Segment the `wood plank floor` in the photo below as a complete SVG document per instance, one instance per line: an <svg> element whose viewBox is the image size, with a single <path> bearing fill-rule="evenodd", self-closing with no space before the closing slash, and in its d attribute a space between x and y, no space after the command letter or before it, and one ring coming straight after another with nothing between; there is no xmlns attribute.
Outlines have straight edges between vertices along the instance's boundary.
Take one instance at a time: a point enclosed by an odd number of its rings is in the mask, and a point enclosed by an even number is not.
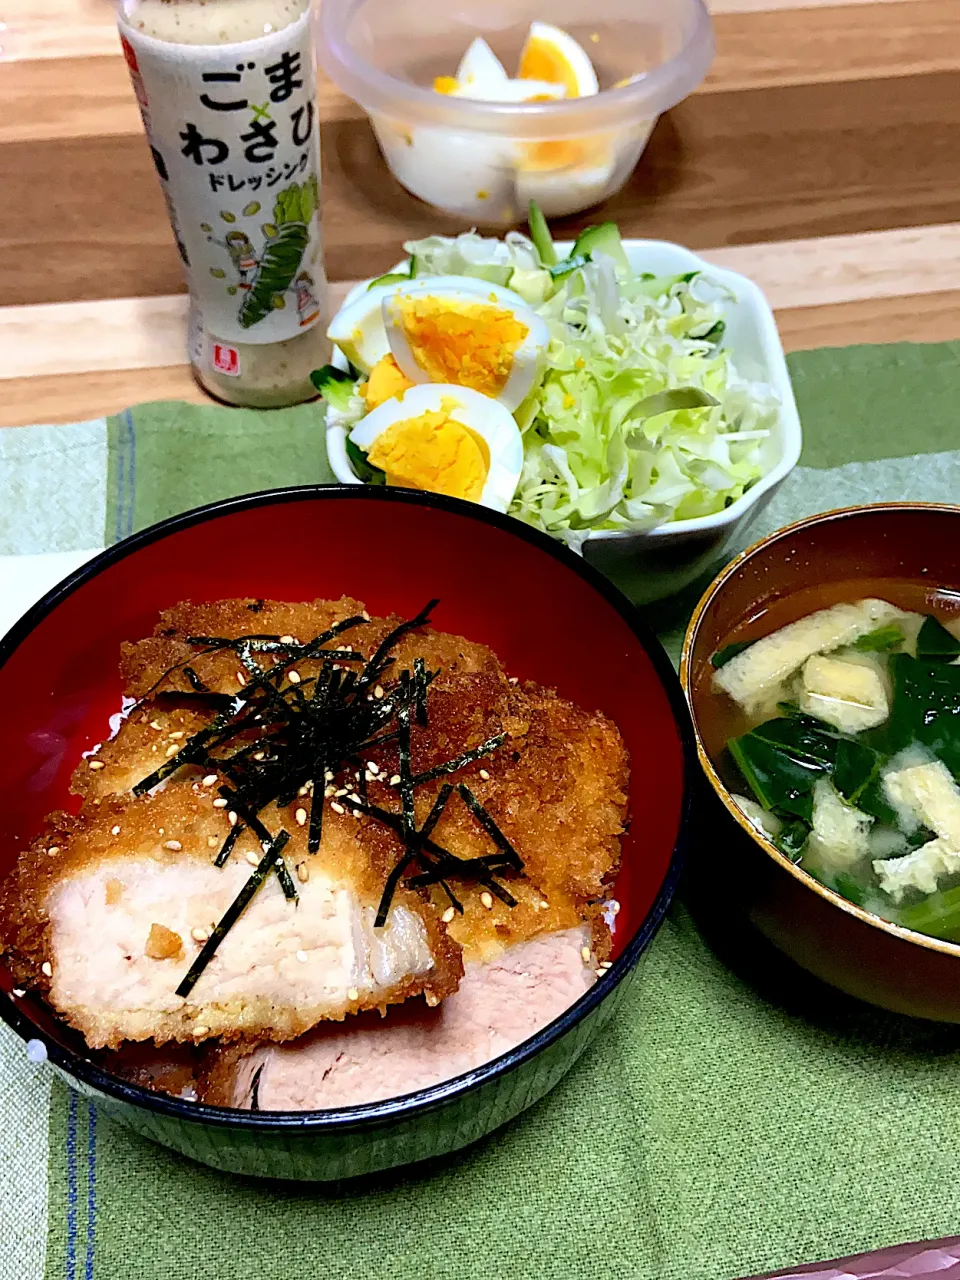
<svg viewBox="0 0 960 1280"><path fill-rule="evenodd" d="M960 337L960 29L955 0L713 0L718 56L703 86L660 121L631 182L603 208L556 225L561 236L601 217L615 217L626 235L677 240L756 278L769 294L788 349L859 341L926 340ZM0 28L0 189L7 198L0 228L0 424L68 420L147 398L199 397L183 361L183 283L118 44L110 0L5 0ZM325 245L330 278L342 282L387 268L408 236L463 228L405 194L385 170L363 112L325 81L319 94L323 131Z"/></svg>

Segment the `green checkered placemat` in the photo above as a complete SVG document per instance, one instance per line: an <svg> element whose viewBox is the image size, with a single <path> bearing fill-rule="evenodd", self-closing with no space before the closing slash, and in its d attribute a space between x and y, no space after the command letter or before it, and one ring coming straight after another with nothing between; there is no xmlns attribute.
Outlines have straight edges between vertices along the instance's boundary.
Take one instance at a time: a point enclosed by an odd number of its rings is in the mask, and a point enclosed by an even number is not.
<svg viewBox="0 0 960 1280"><path fill-rule="evenodd" d="M8 1032L0 1040L0 1280L255 1277L259 1280L478 1280L504 1276L533 1280L622 1276L632 1280L721 1280L894 1243L957 1233L960 1216L955 1150L960 1139L960 1029L920 1025L872 1011L820 987L746 938L738 955L717 958L682 906L674 908L619 1021L547 1100L488 1141L437 1167L407 1170L341 1190L243 1182L191 1164L105 1120L41 1069L27 1065L22 1045ZM170 514L217 498L278 485L329 481L318 411L314 406L267 414L168 403L145 405L104 421L0 431L0 592L39 557L92 551ZM758 535L815 510L883 498L960 502L960 345L828 349L794 355L789 361L806 434L803 461L754 529ZM675 653L687 599L650 615Z"/></svg>

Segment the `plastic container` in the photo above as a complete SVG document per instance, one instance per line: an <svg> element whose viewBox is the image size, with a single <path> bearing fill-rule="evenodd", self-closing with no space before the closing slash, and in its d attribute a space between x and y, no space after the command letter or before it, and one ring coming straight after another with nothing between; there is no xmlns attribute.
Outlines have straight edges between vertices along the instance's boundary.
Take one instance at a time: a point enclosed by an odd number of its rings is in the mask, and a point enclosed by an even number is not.
<svg viewBox="0 0 960 1280"><path fill-rule="evenodd" d="M318 203L320 161L310 0L119 0L118 13L121 41L191 295L189 355L195 376L205 389L228 403L258 407L290 405L316 396L309 374L326 360L326 283L323 272Z"/></svg>
<svg viewBox="0 0 960 1280"><path fill-rule="evenodd" d="M320 64L343 92L365 108L390 170L405 188L426 202L479 226L505 226L520 221L530 200L535 198L549 218L567 215L595 205L621 189L634 168L660 114L687 96L704 78L713 57L713 28L703 0L520 0L419 0L412 6L392 0L323 0L317 17ZM491 103L440 94L432 88L435 77L453 75L473 38L482 34L512 76L530 24L544 20L565 30L581 44L594 64L602 90L596 95L553 102Z"/></svg>

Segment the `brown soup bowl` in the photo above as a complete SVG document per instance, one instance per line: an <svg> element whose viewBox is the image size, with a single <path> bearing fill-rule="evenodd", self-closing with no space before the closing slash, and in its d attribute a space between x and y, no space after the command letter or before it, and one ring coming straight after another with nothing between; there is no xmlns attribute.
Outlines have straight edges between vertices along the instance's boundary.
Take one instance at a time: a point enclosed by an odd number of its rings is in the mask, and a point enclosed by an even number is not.
<svg viewBox="0 0 960 1280"><path fill-rule="evenodd" d="M698 754L705 778L699 869L710 887L704 898L712 912L727 911L732 922L746 916L772 943L810 973L853 996L896 1013L960 1024L960 946L904 929L854 905L804 871L754 828L739 808L717 770L726 734L718 720L711 682L713 654L731 640L755 640L818 608L872 594L917 610L936 602L939 611L960 611L960 506L896 503L841 509L805 519L753 545L729 564L711 584L697 606L686 633L681 662L681 680L692 713Z"/></svg>

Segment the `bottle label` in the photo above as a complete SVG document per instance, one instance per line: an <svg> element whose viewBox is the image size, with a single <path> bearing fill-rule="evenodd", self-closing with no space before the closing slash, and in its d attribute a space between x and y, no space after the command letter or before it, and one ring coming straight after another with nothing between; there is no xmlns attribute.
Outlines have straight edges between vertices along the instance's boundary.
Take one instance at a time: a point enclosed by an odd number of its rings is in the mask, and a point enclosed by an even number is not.
<svg viewBox="0 0 960 1280"><path fill-rule="evenodd" d="M315 70L308 11L292 25L258 40L219 45L185 45L158 40L121 23L121 41L174 233L193 296L202 309L204 328L229 342L264 344L288 340L316 324L321 313L318 297L323 285L318 193L320 162L315 100Z"/></svg>

